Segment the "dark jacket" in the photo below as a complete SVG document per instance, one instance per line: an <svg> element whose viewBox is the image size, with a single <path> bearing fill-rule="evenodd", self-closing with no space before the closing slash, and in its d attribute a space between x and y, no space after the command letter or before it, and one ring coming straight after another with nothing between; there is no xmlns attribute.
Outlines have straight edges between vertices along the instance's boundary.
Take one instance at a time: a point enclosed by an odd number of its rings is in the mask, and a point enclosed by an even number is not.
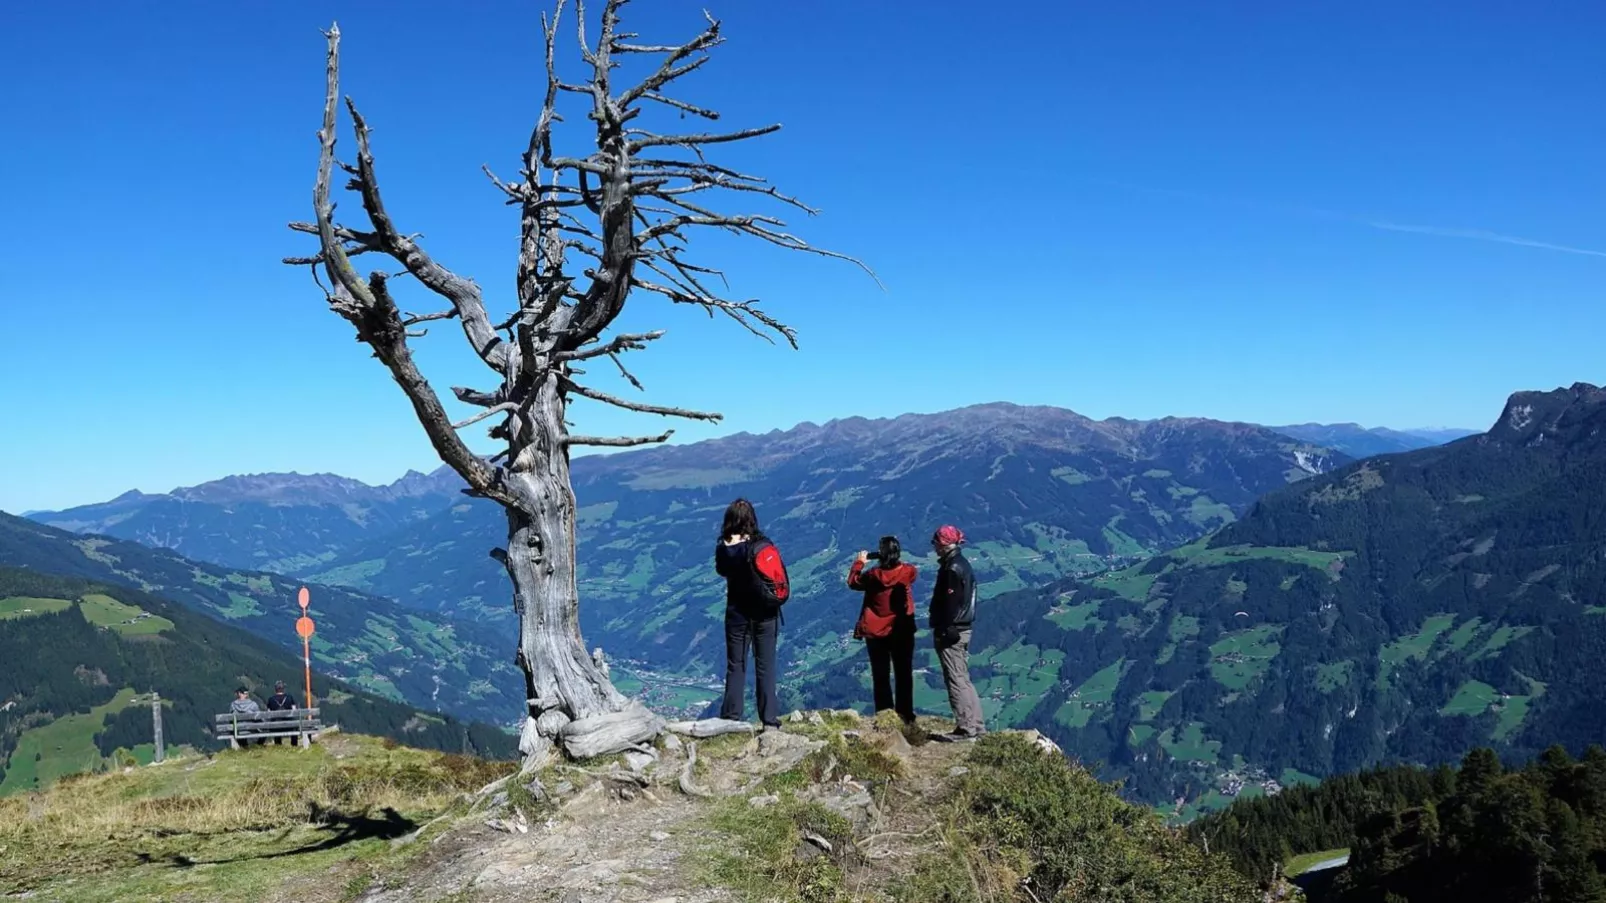
<svg viewBox="0 0 1606 903"><path fill-rule="evenodd" d="M892 568L877 567L865 571L863 562L855 561L851 567L847 580L849 589L864 591L864 604L853 635L857 638L884 638L890 636L897 627L907 627L912 635L913 630L914 602L911 591L918 573L914 565L900 564Z"/></svg>
<svg viewBox="0 0 1606 903"><path fill-rule="evenodd" d="M775 617L777 612L769 610L759 596L752 555L755 544L771 542L761 535L754 535L746 542L728 545L721 539L716 544L714 559L716 572L726 580L726 595L727 613L735 612L749 619L762 620Z"/></svg>
<svg viewBox="0 0 1606 903"><path fill-rule="evenodd" d="M955 551L952 555L941 561L934 588L930 609L930 625L939 642L943 639L943 633L949 629L960 630L970 629L974 622L976 585L970 564L960 551Z"/></svg>
<svg viewBox="0 0 1606 903"><path fill-rule="evenodd" d="M285 693L277 693L267 698L266 704L268 711L275 711L292 710L297 708L295 700L289 695Z"/></svg>

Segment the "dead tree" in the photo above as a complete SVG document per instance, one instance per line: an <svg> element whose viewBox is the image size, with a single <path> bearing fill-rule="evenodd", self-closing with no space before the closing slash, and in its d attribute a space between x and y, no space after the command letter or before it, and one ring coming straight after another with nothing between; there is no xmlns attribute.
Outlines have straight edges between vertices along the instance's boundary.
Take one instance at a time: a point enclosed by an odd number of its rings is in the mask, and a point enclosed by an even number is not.
<svg viewBox="0 0 1606 903"><path fill-rule="evenodd" d="M689 260L689 238L701 229L724 229L789 249L853 260L806 244L773 215L720 213L711 198L743 195L814 213L764 180L708 161L704 149L774 133L780 125L686 134L652 132L639 117L654 109L711 121L720 114L665 94L673 82L701 68L722 39L717 19L684 45L646 45L621 30L619 13L628 0L606 0L596 42L587 41L584 3L577 3L579 52L590 73L585 82L563 82L557 71L560 0L550 21L543 16L546 80L544 101L515 181L502 181L486 166L490 181L521 214L515 301L508 317L492 317L479 285L445 267L393 218L382 198L367 124L350 98L345 99L356 141L356 163L338 162L363 205L365 228L336 223L331 195L339 101L339 26L327 32L327 82L311 223L291 223L291 229L319 236L319 253L285 262L310 266L332 310L348 320L405 393L435 450L467 483L467 494L492 500L506 509L507 548L492 550L511 578L520 634L516 658L526 677L528 709L520 744L527 767L543 762L557 744L574 757L619 751L659 733L662 720L618 692L587 651L579 629L575 545L575 502L570 479L570 449L583 446L629 447L664 442L673 433L618 438L569 434L566 411L575 396L640 413L715 422L721 415L629 400L583 385L581 365L611 364L639 391L620 356L661 338L664 332L609 334L629 298L640 291L723 315L770 342L777 336L796 348L795 332L750 300L729 297L719 270ZM423 323L456 320L473 351L495 376L491 388L453 388L456 399L481 411L455 423L412 358L408 340L423 335ZM399 309L384 269L360 276L353 260L362 254L391 259L444 303L439 310L414 314ZM561 98L572 97L596 128L586 156L560 156L554 143ZM487 459L473 453L458 432L486 421L501 450ZM631 86L614 85L614 75L627 58L645 58L650 73Z"/></svg>

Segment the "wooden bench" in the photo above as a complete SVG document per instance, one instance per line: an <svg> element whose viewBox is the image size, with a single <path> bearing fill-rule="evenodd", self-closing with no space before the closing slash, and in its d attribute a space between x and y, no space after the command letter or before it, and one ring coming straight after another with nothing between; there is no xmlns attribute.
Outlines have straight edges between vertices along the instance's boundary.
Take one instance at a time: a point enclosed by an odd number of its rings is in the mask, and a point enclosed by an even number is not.
<svg viewBox="0 0 1606 903"><path fill-rule="evenodd" d="M248 714L231 712L215 715L214 737L228 741L230 749L238 749L243 742L289 737L295 739L298 746L308 747L323 729L318 708L273 711L262 711Z"/></svg>

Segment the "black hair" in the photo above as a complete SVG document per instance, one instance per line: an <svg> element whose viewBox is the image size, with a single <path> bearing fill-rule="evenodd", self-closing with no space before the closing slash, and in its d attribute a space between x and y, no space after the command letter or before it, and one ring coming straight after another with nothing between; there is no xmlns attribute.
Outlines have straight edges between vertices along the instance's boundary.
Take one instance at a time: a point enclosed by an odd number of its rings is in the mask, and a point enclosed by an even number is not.
<svg viewBox="0 0 1606 903"><path fill-rule="evenodd" d="M275 691L284 691L286 687L285 681L279 680L281 681L276 681L275 686Z"/></svg>
<svg viewBox="0 0 1606 903"><path fill-rule="evenodd" d="M737 498L726 510L723 519L720 538L725 539L741 535L757 536L761 535L755 510L751 502L744 498Z"/></svg>
<svg viewBox="0 0 1606 903"><path fill-rule="evenodd" d="M235 690L236 694L247 694L249 693L248 689L244 686L240 686Z"/></svg>
<svg viewBox="0 0 1606 903"><path fill-rule="evenodd" d="M878 548L882 568L890 568L897 567L901 561L901 545L896 536L888 535L881 537Z"/></svg>

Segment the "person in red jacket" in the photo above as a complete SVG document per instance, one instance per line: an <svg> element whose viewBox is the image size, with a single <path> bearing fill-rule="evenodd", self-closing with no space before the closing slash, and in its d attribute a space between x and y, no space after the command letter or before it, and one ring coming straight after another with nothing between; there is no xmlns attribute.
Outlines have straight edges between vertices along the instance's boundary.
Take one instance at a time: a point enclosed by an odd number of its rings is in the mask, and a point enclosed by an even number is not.
<svg viewBox="0 0 1606 903"><path fill-rule="evenodd" d="M866 570L869 554L862 550L851 566L847 580L848 588L864 592L864 602L853 636L865 640L872 671L875 711L894 709L904 722L912 724L915 719L913 695L913 659L916 631L913 586L918 574L915 566L901 562L901 546L896 536L883 536L878 545L879 566Z"/></svg>

